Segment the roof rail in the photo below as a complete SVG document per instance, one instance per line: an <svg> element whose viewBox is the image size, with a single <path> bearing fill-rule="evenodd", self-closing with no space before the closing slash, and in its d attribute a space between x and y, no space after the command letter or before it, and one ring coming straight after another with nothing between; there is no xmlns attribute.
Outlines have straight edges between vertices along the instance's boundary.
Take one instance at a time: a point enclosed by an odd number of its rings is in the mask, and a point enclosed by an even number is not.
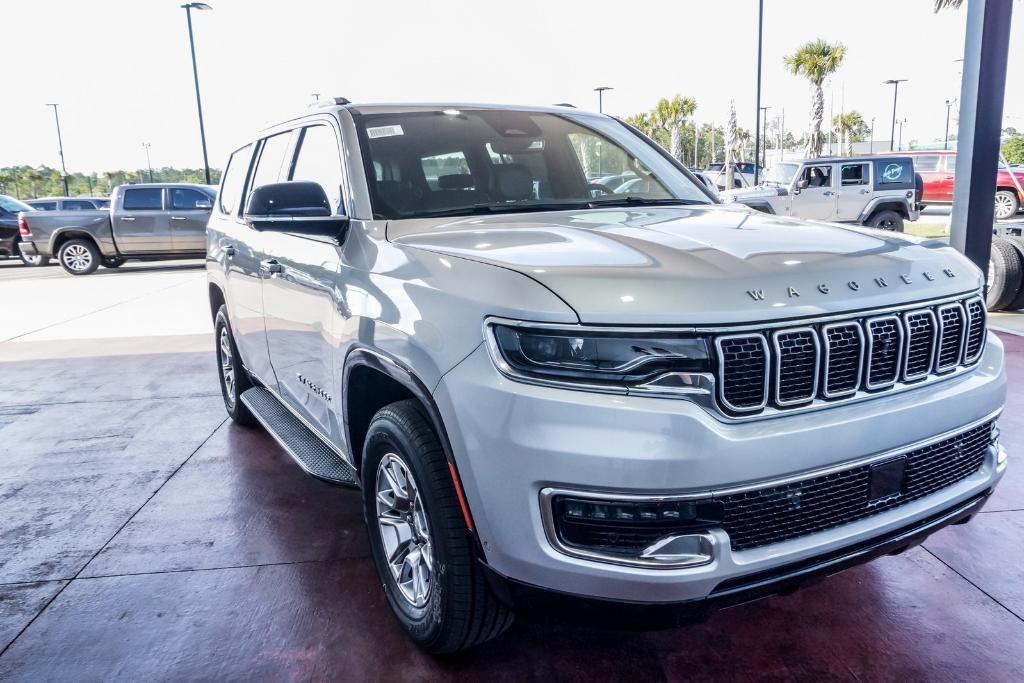
<svg viewBox="0 0 1024 683"><path fill-rule="evenodd" d="M576 108L576 106L570 103L566 103L562 102L564 103L557 103L552 106L561 107Z"/></svg>
<svg viewBox="0 0 1024 683"><path fill-rule="evenodd" d="M344 97L335 97L321 100L319 99L309 105L309 109L313 109L326 107L347 105L351 103L350 100Z"/></svg>

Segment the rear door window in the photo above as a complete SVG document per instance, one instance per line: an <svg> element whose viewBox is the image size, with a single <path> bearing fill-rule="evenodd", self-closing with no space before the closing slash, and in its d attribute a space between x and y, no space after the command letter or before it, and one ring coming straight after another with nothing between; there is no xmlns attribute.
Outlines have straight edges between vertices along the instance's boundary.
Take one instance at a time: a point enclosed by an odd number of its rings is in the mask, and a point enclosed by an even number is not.
<svg viewBox="0 0 1024 683"><path fill-rule="evenodd" d="M921 155L914 158L914 167L917 172L929 172L938 171L939 165L940 155Z"/></svg>
<svg viewBox="0 0 1024 683"><path fill-rule="evenodd" d="M315 182L323 187L333 211L338 214L342 206L342 170L336 135L333 129L325 125L305 127L290 180Z"/></svg>
<svg viewBox="0 0 1024 683"><path fill-rule="evenodd" d="M869 182L869 171L867 163L858 163L856 164L845 164L841 166L841 186L848 186L867 185Z"/></svg>
<svg viewBox="0 0 1024 683"><path fill-rule="evenodd" d="M249 144L233 153L230 158L222 180L219 197L219 206L222 213L232 215L240 205L241 196L252 157L253 144Z"/></svg>
<svg viewBox="0 0 1024 683"><path fill-rule="evenodd" d="M35 209L39 210L48 211L52 211L57 209L57 204L54 200L54 202L34 202L31 204Z"/></svg>
<svg viewBox="0 0 1024 683"><path fill-rule="evenodd" d="M173 188L171 191L171 203L172 209L179 210L186 210L207 209L210 205L210 198L206 195L199 191L185 188Z"/></svg>
<svg viewBox="0 0 1024 683"><path fill-rule="evenodd" d="M137 188L135 189L126 189L124 195L123 206L124 210L136 210L140 211L155 210L162 210L162 189L158 188Z"/></svg>
<svg viewBox="0 0 1024 683"><path fill-rule="evenodd" d="M91 210L95 208L92 202L84 200L66 200L63 205L65 210Z"/></svg>

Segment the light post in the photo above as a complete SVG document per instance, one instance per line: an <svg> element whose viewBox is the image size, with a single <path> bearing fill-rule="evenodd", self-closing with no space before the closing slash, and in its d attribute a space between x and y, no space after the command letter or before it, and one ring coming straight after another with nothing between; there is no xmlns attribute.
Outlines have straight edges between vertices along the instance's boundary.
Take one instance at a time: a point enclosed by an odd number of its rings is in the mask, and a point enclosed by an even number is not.
<svg viewBox="0 0 1024 683"><path fill-rule="evenodd" d="M873 141L875 129L875 125L876 117L872 117L871 122L871 129L869 147L869 154L873 155Z"/></svg>
<svg viewBox="0 0 1024 683"><path fill-rule="evenodd" d="M153 174L151 162L150 157L150 143L146 142L143 142L142 145L145 150L147 161L148 174L150 183L153 183Z"/></svg>
<svg viewBox="0 0 1024 683"><path fill-rule="evenodd" d="M65 196L69 196L69 183L66 168L62 144L62 139L60 127L58 110L59 104L57 103L49 103L45 105L53 108L58 138L59 154L61 160L62 176Z"/></svg>
<svg viewBox="0 0 1024 683"><path fill-rule="evenodd" d="M204 164L205 181L207 185L212 184L211 180L206 143L197 67L191 16L191 10L213 10L210 5L200 2L190 2L180 6L187 11L186 12L191 55L197 105Z"/></svg>
<svg viewBox="0 0 1024 683"><path fill-rule="evenodd" d="M603 92L614 89L613 87L605 86L600 86L593 89L598 93L599 107L599 113L603 113Z"/></svg>
<svg viewBox="0 0 1024 683"><path fill-rule="evenodd" d="M906 117L898 122L899 124L898 151L902 151L902 135L903 127L907 120Z"/></svg>
<svg viewBox="0 0 1024 683"><path fill-rule="evenodd" d="M946 100L945 105L947 110L946 117L945 127L944 142L944 150L948 150L949 132L950 114L951 108L955 101L956 100Z"/></svg>
<svg viewBox="0 0 1024 683"><path fill-rule="evenodd" d="M768 106L759 107L759 123L762 115L764 123L763 129L767 138L767 125L768 121L767 112L772 107ZM755 177L757 174L757 169L762 163L762 156L766 156L766 150L767 144L764 149L763 154L755 149Z"/></svg>
<svg viewBox="0 0 1024 683"><path fill-rule="evenodd" d="M763 16L764 4L763 0L759 0L758 5L758 35L757 58L756 97L755 107L757 115L755 126L754 171L754 185L757 186L759 182L759 176L760 158L759 154L761 138L760 122L761 100L762 47L763 37Z"/></svg>
<svg viewBox="0 0 1024 683"><path fill-rule="evenodd" d="M899 83L907 81L909 79L890 79L882 82L885 84L894 86L894 93L893 106L892 123L890 139L890 151L893 151L893 144L895 136L897 106L898 90Z"/></svg>

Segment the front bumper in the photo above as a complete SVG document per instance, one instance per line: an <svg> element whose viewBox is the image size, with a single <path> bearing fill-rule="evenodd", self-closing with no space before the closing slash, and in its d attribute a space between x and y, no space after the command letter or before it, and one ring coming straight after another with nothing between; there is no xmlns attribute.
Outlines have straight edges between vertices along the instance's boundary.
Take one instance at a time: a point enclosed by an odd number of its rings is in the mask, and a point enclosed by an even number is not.
<svg viewBox="0 0 1024 683"><path fill-rule="evenodd" d="M990 448L981 468L970 476L935 493L875 515L820 532L743 551L732 551L727 533L713 528L717 549L712 563L683 569L629 567L568 555L556 549L546 536L540 493L546 488L638 495L701 494L793 476L851 462L919 442L986 418L1001 409L1006 394L1002 344L991 334L984 355L973 371L917 389L817 411L743 423L726 423L686 400L598 394L517 383L500 375L482 347L445 376L434 393L449 435L472 516L489 568L515 583L591 598L641 603L679 603L707 598L723 585L832 554L898 531L991 490L1005 471L1005 463L997 464L997 448Z"/></svg>

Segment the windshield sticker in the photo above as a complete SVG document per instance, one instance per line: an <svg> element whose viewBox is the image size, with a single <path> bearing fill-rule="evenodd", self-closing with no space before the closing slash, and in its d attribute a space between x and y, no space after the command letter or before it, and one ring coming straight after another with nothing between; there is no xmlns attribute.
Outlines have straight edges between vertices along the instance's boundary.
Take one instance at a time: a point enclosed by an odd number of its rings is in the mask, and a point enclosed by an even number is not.
<svg viewBox="0 0 1024 683"><path fill-rule="evenodd" d="M885 168L882 175L885 180L889 182L898 182L902 175L902 168L900 164L890 163Z"/></svg>
<svg viewBox="0 0 1024 683"><path fill-rule="evenodd" d="M367 134L370 139L405 135L401 125L393 125L367 128Z"/></svg>

